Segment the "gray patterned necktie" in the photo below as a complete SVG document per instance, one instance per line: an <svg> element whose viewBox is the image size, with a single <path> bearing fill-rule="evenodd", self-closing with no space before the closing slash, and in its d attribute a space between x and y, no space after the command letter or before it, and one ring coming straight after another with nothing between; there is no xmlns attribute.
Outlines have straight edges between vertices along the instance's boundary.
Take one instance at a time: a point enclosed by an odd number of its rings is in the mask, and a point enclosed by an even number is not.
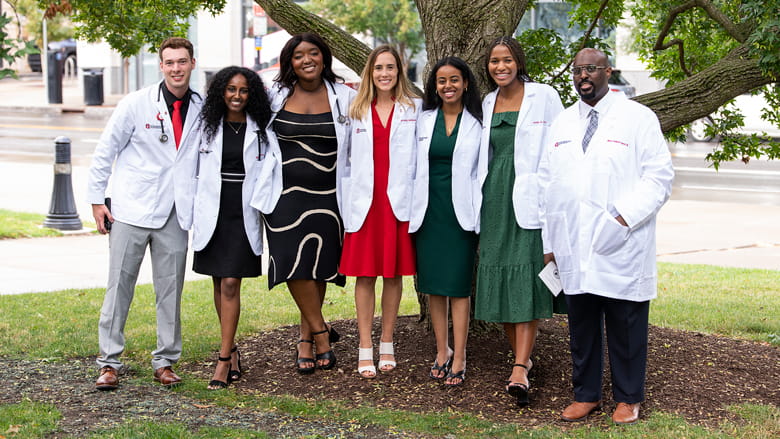
<svg viewBox="0 0 780 439"><path fill-rule="evenodd" d="M588 115L589 122L582 141L582 147L584 153L586 151L589 143L598 126L598 113L595 109L591 109Z"/></svg>

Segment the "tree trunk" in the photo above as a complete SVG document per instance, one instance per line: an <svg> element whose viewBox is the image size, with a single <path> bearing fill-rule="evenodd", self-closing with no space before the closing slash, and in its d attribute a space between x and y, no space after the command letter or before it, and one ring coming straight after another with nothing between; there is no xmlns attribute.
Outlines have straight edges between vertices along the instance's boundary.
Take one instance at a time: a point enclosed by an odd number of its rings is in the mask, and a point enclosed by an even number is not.
<svg viewBox="0 0 780 439"><path fill-rule="evenodd" d="M484 66L487 47L498 37L513 35L528 5L528 0L416 0L417 6L425 36L428 59L428 64L423 72L423 78L427 76L429 67L445 56L457 56L463 59L473 70L478 80L481 92L486 93L487 75Z"/></svg>

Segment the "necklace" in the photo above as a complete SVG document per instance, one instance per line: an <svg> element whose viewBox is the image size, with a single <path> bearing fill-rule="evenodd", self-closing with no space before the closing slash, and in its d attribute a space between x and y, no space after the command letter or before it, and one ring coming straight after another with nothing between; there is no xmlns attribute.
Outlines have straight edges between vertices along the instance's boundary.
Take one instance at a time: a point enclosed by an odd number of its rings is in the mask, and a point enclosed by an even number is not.
<svg viewBox="0 0 780 439"><path fill-rule="evenodd" d="M227 123L237 136L244 125L245 127L245 122L238 122L238 128L235 127L231 121L226 120Z"/></svg>

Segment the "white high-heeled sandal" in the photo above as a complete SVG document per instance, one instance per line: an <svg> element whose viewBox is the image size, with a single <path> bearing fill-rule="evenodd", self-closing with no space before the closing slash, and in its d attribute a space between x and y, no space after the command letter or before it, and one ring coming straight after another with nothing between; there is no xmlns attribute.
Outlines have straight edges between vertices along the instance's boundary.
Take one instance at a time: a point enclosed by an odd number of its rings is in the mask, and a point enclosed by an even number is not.
<svg viewBox="0 0 780 439"><path fill-rule="evenodd" d="M378 365L380 370L384 372L389 372L393 370L397 365L396 360L381 360L380 358ZM380 342L379 352L380 356L383 355L394 355L394 347L393 342ZM384 366L391 366L385 370Z"/></svg>
<svg viewBox="0 0 780 439"><path fill-rule="evenodd" d="M359 356L358 361L372 361L371 365L363 366L359 366L357 370L359 374L362 378L371 379L375 378L377 374L375 366L373 362L373 347L369 348L359 348ZM370 372L371 375L364 374L364 372Z"/></svg>

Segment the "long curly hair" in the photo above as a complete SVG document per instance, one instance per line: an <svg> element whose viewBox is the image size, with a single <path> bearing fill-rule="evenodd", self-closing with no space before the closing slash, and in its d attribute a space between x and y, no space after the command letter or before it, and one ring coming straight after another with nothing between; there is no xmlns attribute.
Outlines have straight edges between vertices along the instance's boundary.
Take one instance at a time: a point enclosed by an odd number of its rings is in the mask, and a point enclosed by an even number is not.
<svg viewBox="0 0 780 439"><path fill-rule="evenodd" d="M494 40L487 49L485 60L485 71L487 74L487 79L491 89L497 88L497 85L489 73L489 68L491 53L494 48L500 45L503 45L507 47L512 55L517 66L517 78L522 82L533 82L527 71L526 62L526 58L523 50L519 43L515 38L503 36Z"/></svg>
<svg viewBox="0 0 780 439"><path fill-rule="evenodd" d="M217 72L209 83L205 100L200 114L204 124L203 130L209 143L213 140L227 113L227 107L224 96L225 90L230 80L238 74L245 76L249 90L247 104L244 110L257 124L260 131L260 135L263 142L267 141L265 129L271 118L272 114L270 102L261 79L258 74L247 68L236 66L229 66Z"/></svg>
<svg viewBox="0 0 780 439"><path fill-rule="evenodd" d="M333 57L330 48L318 34L312 33L300 33L292 36L287 42L282 49L279 56L279 72L274 79L281 87L288 88L291 94L298 79L294 71L292 64L292 59L296 48L300 43L305 42L311 43L319 49L323 59L323 70L321 75L323 79L332 83L339 82L344 82L343 78L335 74L332 68Z"/></svg>
<svg viewBox="0 0 780 439"><path fill-rule="evenodd" d="M451 56L443 58L436 63L430 71L429 75L426 82L423 106L423 110L430 110L438 108L442 106L442 100L437 91L437 78L438 70L444 66L451 66L459 70L462 78L466 84L466 88L463 93L462 100L464 108L473 116L481 122L482 118L482 109L480 95L478 90L476 78L466 63L458 57Z"/></svg>

